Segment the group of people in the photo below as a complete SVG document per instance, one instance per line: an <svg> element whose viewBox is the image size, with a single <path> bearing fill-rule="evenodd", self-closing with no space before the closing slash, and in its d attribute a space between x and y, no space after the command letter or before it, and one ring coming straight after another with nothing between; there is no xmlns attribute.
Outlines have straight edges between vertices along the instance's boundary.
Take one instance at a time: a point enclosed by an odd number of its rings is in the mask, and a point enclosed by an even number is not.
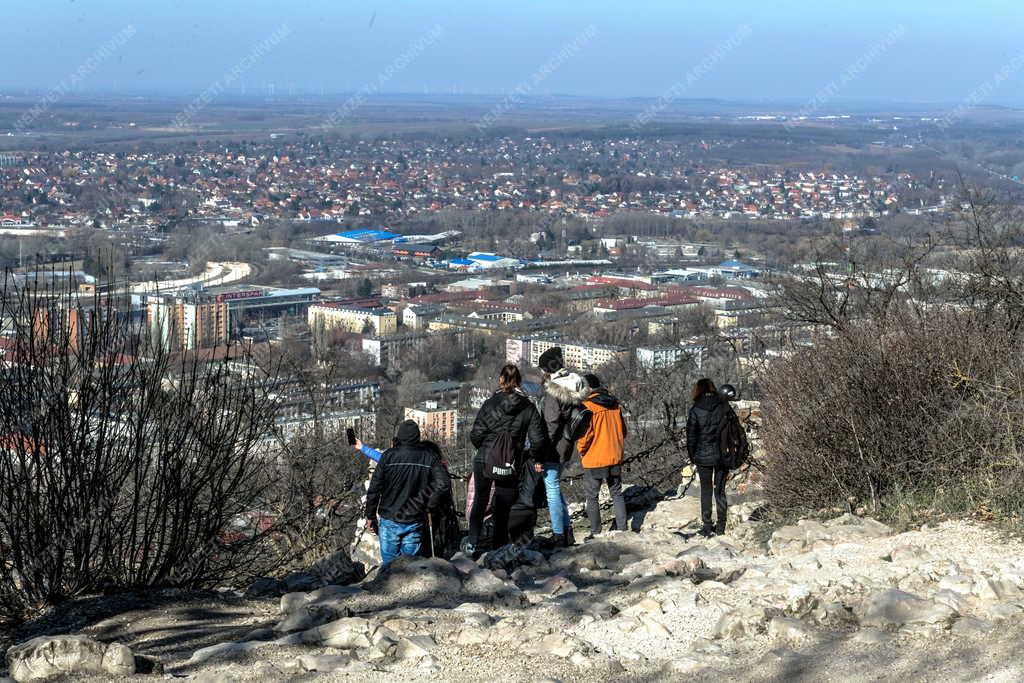
<svg viewBox="0 0 1024 683"><path fill-rule="evenodd" d="M459 532L448 467L438 446L422 439L417 423L408 419L399 425L392 447L381 452L357 440L354 446L377 464L367 489L365 516L368 531L378 534L383 565L400 555L450 555L457 546L474 559L484 550L531 538L538 508L546 506L549 511L553 545L568 546L574 543L573 532L561 486L562 470L577 453L584 472L582 478L591 537L602 531L599 497L602 484L608 487L615 516L614 529L627 530L627 512L622 486L622 468L627 427L621 404L603 385L597 375L576 373L566 368L561 348L555 347L541 355L538 365L544 376L538 397L527 394L519 367L509 363L500 370L497 389L478 410L469 436L475 452L467 497L468 534L461 544L452 543ZM719 435L730 396L717 390L711 380L701 379L695 387L687 425L687 450L700 475L703 531L707 535L725 532L727 504L724 487L729 469L720 452ZM718 511L718 525L712 524L712 495Z"/></svg>

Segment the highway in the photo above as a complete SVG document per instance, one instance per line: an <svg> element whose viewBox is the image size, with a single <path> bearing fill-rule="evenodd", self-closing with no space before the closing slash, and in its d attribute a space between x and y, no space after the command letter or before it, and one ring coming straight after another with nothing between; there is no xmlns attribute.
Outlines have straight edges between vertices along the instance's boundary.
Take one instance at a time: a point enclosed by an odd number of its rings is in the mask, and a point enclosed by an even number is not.
<svg viewBox="0 0 1024 683"><path fill-rule="evenodd" d="M208 262L205 271L201 274L193 277L170 280L144 282L131 285L132 294L146 294L150 293L173 294L183 289L199 284L205 287L210 287L227 284L245 279L252 274L252 265L242 262Z"/></svg>

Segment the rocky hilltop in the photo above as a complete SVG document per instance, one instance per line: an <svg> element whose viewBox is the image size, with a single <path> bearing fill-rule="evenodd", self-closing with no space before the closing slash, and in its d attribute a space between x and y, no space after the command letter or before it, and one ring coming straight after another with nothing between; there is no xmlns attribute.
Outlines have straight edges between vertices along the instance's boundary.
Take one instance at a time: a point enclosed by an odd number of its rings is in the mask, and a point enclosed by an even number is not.
<svg viewBox="0 0 1024 683"><path fill-rule="evenodd" d="M174 627L154 622L154 613L124 615L86 627L80 635L61 639L43 638L21 644L8 653L9 674L19 681L62 670L94 675L97 680L146 680L144 669L201 681L358 680L532 681L661 680L918 680L1021 680L1024 669L1016 650L1024 623L1024 545L968 522L949 522L899 534L877 521L850 515L774 528L760 517L763 509L756 492L735 496L728 535L709 540L693 535L699 513L698 493L692 489L638 514L642 532L612 532L568 549L528 548L491 554L474 563L467 558L403 560L355 585L291 592L275 600L224 596L228 608L193 607L180 613ZM189 639L190 629L205 632L204 639Z"/></svg>

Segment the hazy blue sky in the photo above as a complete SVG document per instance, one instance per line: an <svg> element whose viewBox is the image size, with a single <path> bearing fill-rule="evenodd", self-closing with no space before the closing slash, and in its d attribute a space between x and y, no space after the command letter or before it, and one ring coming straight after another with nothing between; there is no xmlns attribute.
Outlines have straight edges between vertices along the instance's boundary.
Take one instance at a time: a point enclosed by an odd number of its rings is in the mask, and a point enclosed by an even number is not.
<svg viewBox="0 0 1024 683"><path fill-rule="evenodd" d="M381 92L458 92L502 94L528 80L531 94L657 96L678 81L745 23L753 33L686 89L682 97L807 100L836 80L849 65L901 25L906 32L837 92L833 99L958 102L1024 50L1024 2L1020 0L628 0L509 0L352 2L335 0L1 0L5 39L0 42L0 87L51 88L65 80L104 44L130 25L136 34L81 79L80 90L198 93L215 82L280 26L287 25L288 35L230 84L227 90L252 92L274 82L278 96L296 91L351 91L378 80L384 69L436 24L444 33L379 87ZM592 24L598 33L539 83L533 84L533 73ZM1023 67L1004 80L987 98L988 102L1024 103Z"/></svg>

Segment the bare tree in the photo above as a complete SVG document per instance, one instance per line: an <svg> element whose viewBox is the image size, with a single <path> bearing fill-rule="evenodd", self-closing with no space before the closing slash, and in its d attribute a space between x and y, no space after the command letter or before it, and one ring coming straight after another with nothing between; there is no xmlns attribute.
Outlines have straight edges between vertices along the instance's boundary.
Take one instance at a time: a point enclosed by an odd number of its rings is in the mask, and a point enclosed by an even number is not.
<svg viewBox="0 0 1024 683"><path fill-rule="evenodd" d="M229 358L242 350L231 348L222 361L201 362L198 355L174 353L148 340L126 314L125 300L114 292L81 296L57 273L24 286L9 276L0 295L0 314L10 327L0 362L0 545L0 605L10 619L79 594L114 588L127 589L155 586L200 587L244 575L251 567L252 553L266 536L259 504L267 485L259 446L267 433L272 409L261 381L233 372Z"/></svg>

